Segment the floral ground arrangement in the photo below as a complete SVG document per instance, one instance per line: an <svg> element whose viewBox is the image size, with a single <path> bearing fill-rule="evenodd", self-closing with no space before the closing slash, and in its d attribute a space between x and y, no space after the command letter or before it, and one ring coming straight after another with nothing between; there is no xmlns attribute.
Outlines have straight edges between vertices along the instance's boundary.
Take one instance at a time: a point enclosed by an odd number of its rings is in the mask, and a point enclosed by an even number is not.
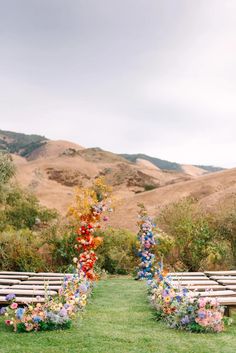
<svg viewBox="0 0 236 353"><path fill-rule="evenodd" d="M79 256L73 258L73 263L75 268L73 274L65 276L63 283L57 295L53 296L48 295L46 286L44 302L33 303L19 306L15 301L15 294L6 295L6 300L11 304L7 307L1 308L0 313L6 317L5 322L7 326L12 326L15 332L19 332L42 331L69 328L73 320L79 312L82 312L86 305L88 297L93 287L93 282L98 279L94 269L97 258L95 251L102 241L102 237L97 235L97 231L101 231L101 222L109 220L106 212L111 212L110 190L104 183L102 179L97 179L91 188L83 189L78 189L76 196L76 203L69 211L69 217L77 235L76 241L74 247Z"/></svg>
<svg viewBox="0 0 236 353"><path fill-rule="evenodd" d="M0 353L40 353L44 352L52 353L141 353L235 353L236 339L236 325L234 324L221 334L190 334L189 332L169 329L163 321L156 322L152 317L153 312L147 300L145 281L135 281L129 276L113 276L106 280L101 279L93 290L92 299L87 306L83 321L75 321L70 329L42 332L30 332L26 334L13 334L4 323L4 317L0 318Z"/></svg>
<svg viewBox="0 0 236 353"><path fill-rule="evenodd" d="M174 284L168 274L163 268L163 264L162 260L157 262L152 252L153 247L158 244L158 236L155 236L153 229L155 228L152 220L147 214L145 207L141 206L138 223L139 227L138 239L140 243L140 250L138 254L141 260L137 274L137 279L147 279L150 294L151 302L156 311L156 316L158 320L162 320L171 328L200 333L215 332L222 332L225 328L225 324L230 325L232 320L224 317L224 307L220 306L216 298L196 297L193 292L189 292L188 289Z"/></svg>
<svg viewBox="0 0 236 353"><path fill-rule="evenodd" d="M231 324L231 319L227 318L224 318L224 307L220 306L216 298L196 297L190 294L187 288L178 287L173 285L170 277L166 276L159 280L154 280L149 283L150 287L150 292L151 302L156 311L156 316L158 320L162 320L169 326L167 327L199 333L216 332L220 332L224 331L225 325Z"/></svg>

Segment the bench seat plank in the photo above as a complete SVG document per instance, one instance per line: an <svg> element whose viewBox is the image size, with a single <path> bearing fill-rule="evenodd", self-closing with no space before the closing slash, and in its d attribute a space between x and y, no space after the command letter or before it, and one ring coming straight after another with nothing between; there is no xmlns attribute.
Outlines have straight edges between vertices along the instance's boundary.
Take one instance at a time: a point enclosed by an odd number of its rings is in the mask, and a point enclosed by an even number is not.
<svg viewBox="0 0 236 353"><path fill-rule="evenodd" d="M21 283L21 281L16 279L0 279L0 283L1 285L4 284L2 285L7 284L17 284Z"/></svg>
<svg viewBox="0 0 236 353"><path fill-rule="evenodd" d="M45 288L45 286L43 285L27 285L21 284L23 285L14 285L9 288L24 290L29 290L27 289L36 290L44 290ZM48 289L51 290L59 290L61 287L61 285L48 285Z"/></svg>
<svg viewBox="0 0 236 353"><path fill-rule="evenodd" d="M16 297L15 300L15 302L22 304L27 303L38 303L45 302L45 301L44 297L37 298L35 297ZM6 301L5 296L0 296L0 303L2 304L6 304L10 302Z"/></svg>
<svg viewBox="0 0 236 353"><path fill-rule="evenodd" d="M6 275L0 275L0 279L14 279L25 280L29 278L29 276L17 275L10 275L12 276Z"/></svg>

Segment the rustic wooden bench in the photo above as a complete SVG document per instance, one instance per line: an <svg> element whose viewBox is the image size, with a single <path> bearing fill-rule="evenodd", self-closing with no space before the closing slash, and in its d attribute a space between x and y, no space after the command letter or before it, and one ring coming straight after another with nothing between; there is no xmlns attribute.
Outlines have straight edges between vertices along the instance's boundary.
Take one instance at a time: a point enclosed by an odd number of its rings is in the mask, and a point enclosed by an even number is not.
<svg viewBox="0 0 236 353"><path fill-rule="evenodd" d="M45 302L45 301L44 297L16 297L15 300L15 302L19 304L34 303L38 303ZM8 303L10 302L6 301L5 296L0 296L0 304L6 304L4 305L10 304Z"/></svg>
<svg viewBox="0 0 236 353"><path fill-rule="evenodd" d="M229 275L234 276L236 276L236 270L232 270L230 271L207 271L204 273L208 276L229 276L227 275L231 276Z"/></svg>
<svg viewBox="0 0 236 353"><path fill-rule="evenodd" d="M213 297L217 298L222 297L236 297L236 292L229 290L223 290L221 291L213 291L195 292L191 292L190 296L194 296L209 297Z"/></svg>
<svg viewBox="0 0 236 353"><path fill-rule="evenodd" d="M226 287L222 285L200 285L202 286L194 285L196 286L189 285L191 286L187 286L188 291L189 290L195 291L199 291L214 290L212 291L224 290Z"/></svg>
<svg viewBox="0 0 236 353"><path fill-rule="evenodd" d="M45 281L32 280L28 280L20 283L24 283L26 285L44 285L42 284L49 285L51 284L56 285L61 285L62 283L63 282L59 280L57 281L43 280Z"/></svg>
<svg viewBox="0 0 236 353"><path fill-rule="evenodd" d="M203 276L206 274L203 272L170 272L169 275L172 276L194 276L198 277L199 276Z"/></svg>
<svg viewBox="0 0 236 353"><path fill-rule="evenodd" d="M35 289L44 290L45 288L45 286L43 285L30 285L21 284L17 285L14 285L9 288L17 289L26 290L30 289L35 290ZM58 291L61 287L61 285L52 285L50 284L47 286L49 290L54 290Z"/></svg>
<svg viewBox="0 0 236 353"><path fill-rule="evenodd" d="M33 296L44 296L45 294L45 290L35 290L33 289L29 290L11 289L0 289L0 296L5 295L11 294L15 294L17 296L28 296L26 297ZM57 292L55 291L49 290L48 289L47 294L52 296L57 294Z"/></svg>
<svg viewBox="0 0 236 353"><path fill-rule="evenodd" d="M208 277L206 276L190 277L192 276L175 276L171 277L172 282L173 281L180 280L189 281L193 281L208 280Z"/></svg>
<svg viewBox="0 0 236 353"><path fill-rule="evenodd" d="M20 280L12 279L0 279L0 285L5 285L8 284L6 285L18 284L22 282Z"/></svg>
<svg viewBox="0 0 236 353"><path fill-rule="evenodd" d="M25 280L29 278L29 276L21 275L14 275L8 276L10 275L0 275L0 279L14 279Z"/></svg>

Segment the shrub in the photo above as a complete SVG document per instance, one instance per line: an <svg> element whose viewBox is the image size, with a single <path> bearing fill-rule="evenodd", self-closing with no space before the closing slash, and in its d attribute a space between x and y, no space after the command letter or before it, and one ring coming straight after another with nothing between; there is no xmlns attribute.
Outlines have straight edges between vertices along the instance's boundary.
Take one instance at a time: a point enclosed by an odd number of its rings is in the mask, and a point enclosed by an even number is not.
<svg viewBox="0 0 236 353"><path fill-rule="evenodd" d="M158 219L158 222L164 231L172 237L174 241L174 245L171 252L172 261L171 265L177 269L186 269L190 271L198 271L199 269L203 269L206 264L209 264L211 259L215 266L217 263L223 266L227 266L228 259L225 260L225 256L227 249L227 244L222 244L219 238L218 233L212 225L212 216L201 211L197 203L192 199L184 199L179 202L171 204L164 209Z"/></svg>
<svg viewBox="0 0 236 353"><path fill-rule="evenodd" d="M97 251L99 260L98 261L98 265L103 269L107 271L112 274L127 274L133 272L137 264L136 251L136 235L133 233L127 230L108 228L104 237L103 243Z"/></svg>
<svg viewBox="0 0 236 353"><path fill-rule="evenodd" d="M39 251L42 244L40 236L29 230L23 230L17 231L8 229L10 230L0 233L0 268L3 270L28 271L36 271L45 270L45 264L43 259Z"/></svg>

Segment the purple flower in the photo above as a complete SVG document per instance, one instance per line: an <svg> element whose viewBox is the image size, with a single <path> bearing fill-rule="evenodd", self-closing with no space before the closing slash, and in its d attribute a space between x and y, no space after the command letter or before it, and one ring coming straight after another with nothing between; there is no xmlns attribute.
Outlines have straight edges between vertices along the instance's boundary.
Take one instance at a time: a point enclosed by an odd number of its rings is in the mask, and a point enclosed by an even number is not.
<svg viewBox="0 0 236 353"><path fill-rule="evenodd" d="M205 319L206 318L206 314L204 312L200 312L199 311L198 316L200 319Z"/></svg>
<svg viewBox="0 0 236 353"><path fill-rule="evenodd" d="M10 294L6 295L5 299L6 301L10 301L14 299L15 299L16 295L15 297L15 294Z"/></svg>
<svg viewBox="0 0 236 353"><path fill-rule="evenodd" d="M0 315L4 315L6 311L6 307L2 307L1 309L0 307Z"/></svg>
<svg viewBox="0 0 236 353"><path fill-rule="evenodd" d="M79 291L83 292L84 293L88 292L87 291L87 289L86 285L82 284L79 286Z"/></svg>
<svg viewBox="0 0 236 353"><path fill-rule="evenodd" d="M67 309L66 311L65 307L61 309L59 313L59 315L63 317L67 316Z"/></svg>
<svg viewBox="0 0 236 353"><path fill-rule="evenodd" d="M188 316L187 315L181 319L181 323L184 325L187 325L190 321Z"/></svg>

